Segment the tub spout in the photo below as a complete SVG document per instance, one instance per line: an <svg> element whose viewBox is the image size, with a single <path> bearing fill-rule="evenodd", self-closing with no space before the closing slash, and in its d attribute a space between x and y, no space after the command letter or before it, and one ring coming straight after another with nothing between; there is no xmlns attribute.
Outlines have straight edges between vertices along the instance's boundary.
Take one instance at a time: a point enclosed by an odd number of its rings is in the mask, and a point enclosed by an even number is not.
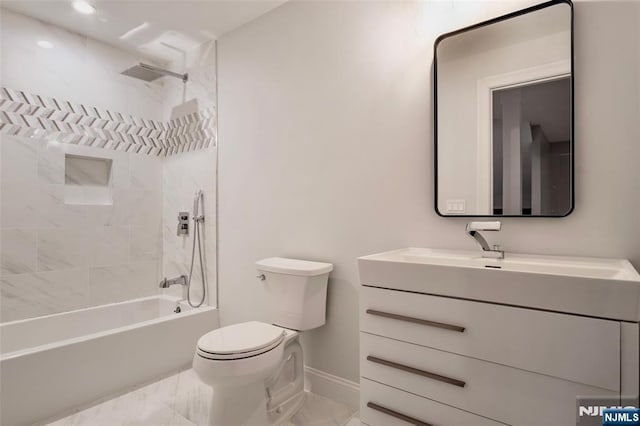
<svg viewBox="0 0 640 426"><path fill-rule="evenodd" d="M165 289L163 288L168 288L173 285L181 285L186 286L187 284L187 279L186 275L181 275L179 276L174 278L168 279L166 277L159 283L159 287Z"/></svg>

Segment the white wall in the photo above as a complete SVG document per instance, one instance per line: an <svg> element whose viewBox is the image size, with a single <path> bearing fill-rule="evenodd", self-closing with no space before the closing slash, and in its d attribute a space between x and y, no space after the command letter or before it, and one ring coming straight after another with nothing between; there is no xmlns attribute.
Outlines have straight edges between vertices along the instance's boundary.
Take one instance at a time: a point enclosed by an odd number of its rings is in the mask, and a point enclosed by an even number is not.
<svg viewBox="0 0 640 426"><path fill-rule="evenodd" d="M288 256L333 262L336 267L330 278L327 325L303 336L308 365L352 380L358 380L358 291L357 256L408 246L474 249L472 241L464 234L464 219L443 219L435 215L433 203L431 64L433 40L438 34L513 8L508 3L471 3L299 2L294 1L223 37L219 43L220 178L219 261L222 325L250 319L266 319L260 282L255 279L254 261L268 256ZM503 232L490 238L510 251L552 254L627 257L640 268L640 172L636 164L640 154L638 64L640 4L617 2L576 3L576 210L565 219L503 219Z"/></svg>

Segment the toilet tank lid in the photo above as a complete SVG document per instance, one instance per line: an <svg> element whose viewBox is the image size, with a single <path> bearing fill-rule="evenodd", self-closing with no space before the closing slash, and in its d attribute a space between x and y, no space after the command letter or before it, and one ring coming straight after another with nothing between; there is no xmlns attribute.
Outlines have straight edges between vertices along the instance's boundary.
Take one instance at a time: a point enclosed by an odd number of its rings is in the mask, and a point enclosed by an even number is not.
<svg viewBox="0 0 640 426"><path fill-rule="evenodd" d="M313 276L325 274L333 270L333 264L318 262L277 257L273 257L257 261L256 266L259 271L285 274L305 276Z"/></svg>

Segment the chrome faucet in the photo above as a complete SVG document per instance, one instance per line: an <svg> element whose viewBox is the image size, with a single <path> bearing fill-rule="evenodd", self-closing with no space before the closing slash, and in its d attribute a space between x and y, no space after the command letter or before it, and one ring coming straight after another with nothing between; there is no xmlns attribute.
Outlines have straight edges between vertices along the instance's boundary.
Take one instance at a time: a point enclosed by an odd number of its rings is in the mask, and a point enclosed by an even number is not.
<svg viewBox="0 0 640 426"><path fill-rule="evenodd" d="M501 231L501 221L495 221L493 222L471 222L466 225L466 233L472 238L482 247L482 257L486 258L503 259L504 257L504 251L502 251L498 245L495 245L491 248L484 237L478 231Z"/></svg>
<svg viewBox="0 0 640 426"><path fill-rule="evenodd" d="M159 287L164 289L169 287L173 285L181 285L186 286L187 284L187 276L185 275L181 275L179 276L174 278L168 279L166 277L160 282Z"/></svg>

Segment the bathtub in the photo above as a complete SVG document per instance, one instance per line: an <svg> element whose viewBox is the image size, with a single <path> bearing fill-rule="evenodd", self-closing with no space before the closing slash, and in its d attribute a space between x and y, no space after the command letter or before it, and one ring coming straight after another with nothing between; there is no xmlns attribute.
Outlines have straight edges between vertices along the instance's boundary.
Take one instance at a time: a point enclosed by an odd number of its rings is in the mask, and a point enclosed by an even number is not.
<svg viewBox="0 0 640 426"><path fill-rule="evenodd" d="M124 302L94 307L58 314L0 324L0 424L7 426L28 424L70 413L75 409L96 400L154 380L191 364L197 339L206 332L219 327L217 309L210 307L192 308L177 298L168 296L153 296Z"/></svg>

